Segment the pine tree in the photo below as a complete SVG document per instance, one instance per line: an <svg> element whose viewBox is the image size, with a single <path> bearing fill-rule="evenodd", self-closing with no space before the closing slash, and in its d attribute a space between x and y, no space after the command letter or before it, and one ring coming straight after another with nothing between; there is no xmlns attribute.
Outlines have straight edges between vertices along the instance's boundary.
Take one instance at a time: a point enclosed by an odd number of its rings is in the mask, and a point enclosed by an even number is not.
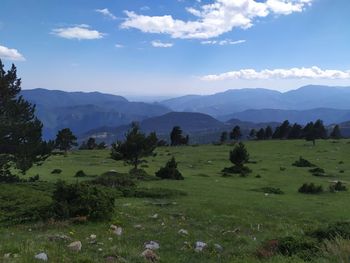
<svg viewBox="0 0 350 263"><path fill-rule="evenodd" d="M339 125L335 125L330 135L330 138L335 139L341 139L342 137L342 136Z"/></svg>
<svg viewBox="0 0 350 263"><path fill-rule="evenodd" d="M139 126L133 122L131 129L127 132L125 141L123 142L118 141L117 143L112 145L111 157L115 160L122 160L133 165L135 170L137 170L138 166L141 162L141 158L151 155L155 149L157 145L158 141L156 137L155 133L152 133L148 136L141 132Z"/></svg>
<svg viewBox="0 0 350 263"><path fill-rule="evenodd" d="M271 126L267 126L265 130L265 139L271 139L273 134L273 130L272 130Z"/></svg>
<svg viewBox="0 0 350 263"><path fill-rule="evenodd" d="M5 72L4 67L0 59L0 180L6 181L10 178L18 178L12 174L13 169L19 169L23 174L36 162L42 160L50 151L49 144L44 144L42 140L42 124L35 115L35 107L28 102L20 95L21 87L21 79L17 78L17 72L16 68L13 64L11 69Z"/></svg>
<svg viewBox="0 0 350 263"><path fill-rule="evenodd" d="M220 139L220 143L222 144L226 142L228 138L228 133L225 131L221 133Z"/></svg>
<svg viewBox="0 0 350 263"><path fill-rule="evenodd" d="M238 126L238 125L234 127L230 134L230 139L233 140L238 140L240 139L242 135L241 131L240 126Z"/></svg>
<svg viewBox="0 0 350 263"><path fill-rule="evenodd" d="M57 133L55 142L56 144L56 148L67 153L73 146L77 146L77 141L76 143L77 138L76 137L69 128L66 128L61 130Z"/></svg>

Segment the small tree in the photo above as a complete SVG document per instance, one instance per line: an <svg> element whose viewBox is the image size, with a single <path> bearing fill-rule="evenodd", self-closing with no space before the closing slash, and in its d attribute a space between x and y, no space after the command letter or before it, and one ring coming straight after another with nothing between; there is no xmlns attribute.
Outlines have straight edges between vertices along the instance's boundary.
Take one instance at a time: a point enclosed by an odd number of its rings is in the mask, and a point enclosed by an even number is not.
<svg viewBox="0 0 350 263"><path fill-rule="evenodd" d="M264 140L265 138L265 131L262 127L257 133L256 136L257 140Z"/></svg>
<svg viewBox="0 0 350 263"><path fill-rule="evenodd" d="M177 168L177 163L174 157L173 157L166 163L165 167L159 168L161 169L156 172L156 176L162 179L182 180L184 180L184 178Z"/></svg>
<svg viewBox="0 0 350 263"><path fill-rule="evenodd" d="M245 146L241 141L230 153L230 161L237 167L243 168L241 167L245 166L243 165L249 161L249 154Z"/></svg>
<svg viewBox="0 0 350 263"><path fill-rule="evenodd" d="M255 139L257 134L257 133L255 129L251 129L250 133L249 134L249 138L251 139Z"/></svg>
<svg viewBox="0 0 350 263"><path fill-rule="evenodd" d="M228 138L228 133L225 131L221 133L220 139L220 143L222 144L226 142Z"/></svg>
<svg viewBox="0 0 350 263"><path fill-rule="evenodd" d="M77 146L78 145L76 141L77 139L76 137L69 128L66 128L61 130L57 133L55 142L56 146L59 150L64 151L66 154L73 146Z"/></svg>
<svg viewBox="0 0 350 263"><path fill-rule="evenodd" d="M88 139L87 144L87 149L92 150L97 148L97 146L95 138L92 138L92 137Z"/></svg>
<svg viewBox="0 0 350 263"><path fill-rule="evenodd" d="M187 145L189 142L189 136L183 136L182 133L182 129L178 126L174 126L172 130L170 136L171 142L171 146Z"/></svg>
<svg viewBox="0 0 350 263"><path fill-rule="evenodd" d="M271 126L267 126L265 130L265 139L271 139L273 134L273 130L272 130Z"/></svg>
<svg viewBox="0 0 350 263"><path fill-rule="evenodd" d="M238 125L234 127L230 134L230 139L233 140L238 140L240 139L242 135L241 131L240 126L238 126Z"/></svg>
<svg viewBox="0 0 350 263"><path fill-rule="evenodd" d="M139 126L135 123L133 123L130 129L125 136L126 138L124 142L119 141L115 144L112 145L111 157L115 160L123 160L128 163L133 165L136 170L141 161L141 158L151 155L157 146L158 141L155 133L152 133L148 136L141 132Z"/></svg>
<svg viewBox="0 0 350 263"><path fill-rule="evenodd" d="M330 135L330 138L335 139L341 139L342 137L342 136L339 125L335 125Z"/></svg>

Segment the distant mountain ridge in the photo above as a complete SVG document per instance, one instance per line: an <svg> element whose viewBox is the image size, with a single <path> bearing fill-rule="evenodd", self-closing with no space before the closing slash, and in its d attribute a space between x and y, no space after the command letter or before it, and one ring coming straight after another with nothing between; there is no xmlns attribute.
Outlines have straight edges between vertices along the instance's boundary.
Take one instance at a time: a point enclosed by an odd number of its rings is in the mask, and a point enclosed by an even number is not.
<svg viewBox="0 0 350 263"><path fill-rule="evenodd" d="M231 114L248 110L272 109L287 110L306 110L318 108L350 109L350 87L336 87L309 85L298 89L282 93L282 92L265 89L244 89L230 90L216 94L203 96L197 95L185 96L171 99L160 102L161 104L166 106L175 111L181 111L200 112L208 114L215 117Z"/></svg>
<svg viewBox="0 0 350 263"><path fill-rule="evenodd" d="M139 121L147 118L164 114L171 111L166 107L158 104L154 104L139 102L129 102L125 97L95 92L86 93L84 92L67 92L55 90L35 89L33 90L23 90L21 93L25 99L36 105L37 115L44 125L43 129L44 137L48 139L53 138L58 130L67 127L71 128L74 133L81 134L98 127L105 126L119 126L124 124L128 124L133 121Z"/></svg>

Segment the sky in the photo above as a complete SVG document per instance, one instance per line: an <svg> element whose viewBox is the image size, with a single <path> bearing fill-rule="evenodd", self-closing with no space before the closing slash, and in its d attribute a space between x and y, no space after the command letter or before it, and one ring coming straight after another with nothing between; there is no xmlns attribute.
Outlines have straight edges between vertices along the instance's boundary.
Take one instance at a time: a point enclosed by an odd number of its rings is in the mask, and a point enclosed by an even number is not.
<svg viewBox="0 0 350 263"><path fill-rule="evenodd" d="M350 0L344 0L24 0L0 0L0 57L7 68L15 63L24 89L43 88L70 91L96 91L127 96L169 96L189 94L211 94L229 89L250 88L265 88L284 91L310 84L318 84L336 86L350 86Z"/></svg>

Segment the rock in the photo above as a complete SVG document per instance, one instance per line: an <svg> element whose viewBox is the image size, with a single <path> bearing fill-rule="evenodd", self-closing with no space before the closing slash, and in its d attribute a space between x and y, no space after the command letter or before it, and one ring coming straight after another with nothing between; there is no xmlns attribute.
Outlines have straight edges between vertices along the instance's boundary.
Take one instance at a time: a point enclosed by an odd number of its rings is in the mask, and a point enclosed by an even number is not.
<svg viewBox="0 0 350 263"><path fill-rule="evenodd" d="M179 234L184 235L188 235L188 231L184 229L180 229L178 232Z"/></svg>
<svg viewBox="0 0 350 263"><path fill-rule="evenodd" d="M219 244L214 244L215 249L218 251L223 251L223 247Z"/></svg>
<svg viewBox="0 0 350 263"><path fill-rule="evenodd" d="M49 241L58 241L62 240L63 241L68 241L72 239L69 236L65 235L55 234L57 235L52 235L48 237Z"/></svg>
<svg viewBox="0 0 350 263"><path fill-rule="evenodd" d="M72 250L73 251L78 252L82 249L82 245L81 241L77 241L70 243L68 246L68 248Z"/></svg>
<svg viewBox="0 0 350 263"><path fill-rule="evenodd" d="M118 236L121 236L123 231L123 230L122 228L115 225L111 225L110 227L114 234Z"/></svg>
<svg viewBox="0 0 350 263"><path fill-rule="evenodd" d="M137 224L133 226L135 227L133 228L138 229L143 229L143 226L139 224Z"/></svg>
<svg viewBox="0 0 350 263"><path fill-rule="evenodd" d="M46 253L40 253L36 255L35 254L35 259L41 260L44 261L48 261L48 257Z"/></svg>
<svg viewBox="0 0 350 263"><path fill-rule="evenodd" d="M151 262L155 262L159 260L159 256L152 250L150 249L146 249L146 250L142 252L141 256L145 258L147 260Z"/></svg>
<svg viewBox="0 0 350 263"><path fill-rule="evenodd" d="M145 243L145 249L156 250L158 250L160 247L159 243L158 243L154 241L149 241L151 242Z"/></svg>
<svg viewBox="0 0 350 263"><path fill-rule="evenodd" d="M195 245L195 250L196 252L200 252L207 247L207 244L201 241L197 241Z"/></svg>
<svg viewBox="0 0 350 263"><path fill-rule="evenodd" d="M150 217L150 218L157 219L159 216L157 213L151 216Z"/></svg>
<svg viewBox="0 0 350 263"><path fill-rule="evenodd" d="M90 237L90 239L94 239L93 240L97 238L98 237L94 234L91 234Z"/></svg>
<svg viewBox="0 0 350 263"><path fill-rule="evenodd" d="M5 255L4 253L4 258L10 258L11 257L11 253L6 253Z"/></svg>

